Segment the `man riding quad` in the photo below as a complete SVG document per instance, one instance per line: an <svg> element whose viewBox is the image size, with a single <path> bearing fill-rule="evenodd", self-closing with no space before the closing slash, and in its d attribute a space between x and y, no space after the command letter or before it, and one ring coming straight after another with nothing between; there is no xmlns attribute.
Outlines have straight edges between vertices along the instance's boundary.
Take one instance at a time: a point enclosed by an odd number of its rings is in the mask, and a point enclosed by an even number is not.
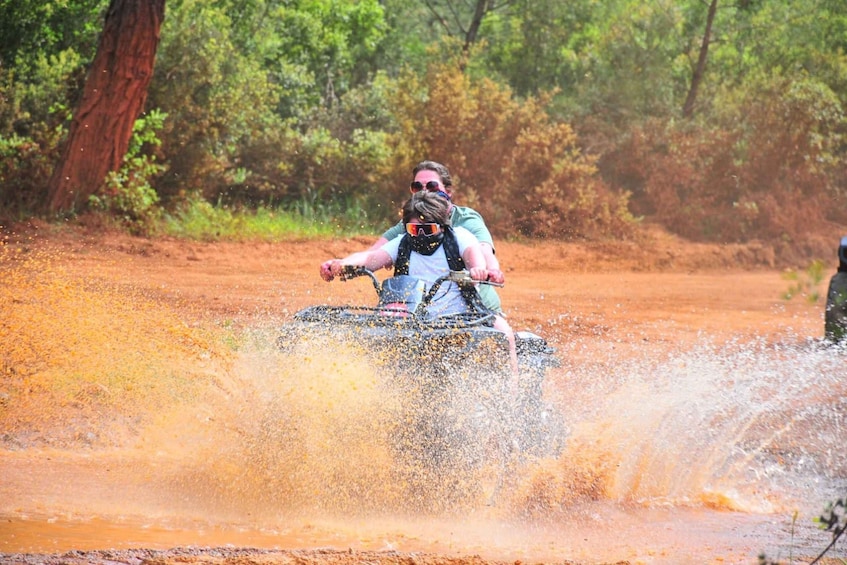
<svg viewBox="0 0 847 565"><path fill-rule="evenodd" d="M836 274L831 278L828 291L825 315L825 339L835 342L842 342L847 341L847 235L841 239L838 251L839 265Z"/></svg>

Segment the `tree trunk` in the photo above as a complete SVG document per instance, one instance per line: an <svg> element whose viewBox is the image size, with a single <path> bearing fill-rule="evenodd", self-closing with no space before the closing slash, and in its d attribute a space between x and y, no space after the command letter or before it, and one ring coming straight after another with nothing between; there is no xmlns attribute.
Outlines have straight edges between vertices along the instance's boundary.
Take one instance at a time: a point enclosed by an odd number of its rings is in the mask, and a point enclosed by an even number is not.
<svg viewBox="0 0 847 565"><path fill-rule="evenodd" d="M683 107L683 117L687 119L693 115L694 107L699 87L705 72L706 63L711 40L711 32L717 8L718 0L711 0L708 11L706 26L702 41L697 63L693 74L690 88Z"/></svg>
<svg viewBox="0 0 847 565"><path fill-rule="evenodd" d="M488 0L477 0L472 18L468 30L465 35L465 41L463 46L463 50L466 54L472 45L476 42L479 29L483 19L489 10L491 2Z"/></svg>
<svg viewBox="0 0 847 565"><path fill-rule="evenodd" d="M88 196L96 192L109 172L120 168L131 138L134 123L143 111L158 45L160 29L164 16L165 0L111 0L97 52L85 84L81 100L75 112L60 160L48 184L48 208L51 213L58 213L78 207L85 207Z"/></svg>

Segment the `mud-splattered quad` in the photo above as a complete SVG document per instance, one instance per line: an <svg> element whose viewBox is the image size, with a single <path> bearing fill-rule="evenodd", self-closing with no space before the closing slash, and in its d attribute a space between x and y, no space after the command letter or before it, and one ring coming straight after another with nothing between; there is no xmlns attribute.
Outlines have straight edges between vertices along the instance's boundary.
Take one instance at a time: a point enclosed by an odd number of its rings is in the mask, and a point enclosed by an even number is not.
<svg viewBox="0 0 847 565"><path fill-rule="evenodd" d="M468 312L445 316L432 316L427 309L442 284L454 284L473 289L475 283L466 272L453 272L437 281L427 290L423 282L408 275L390 277L381 284L370 270L349 266L341 278L345 280L364 275L370 277L378 297L377 306L312 306L298 312L293 321L282 328L278 343L283 351L294 351L302 341L328 340L353 344L387 376L401 401L401 413L397 414L398 427L394 439L398 454L405 458L408 468L423 468L427 474L458 467L477 468L493 456L504 460L515 455L550 455L561 450L564 435L560 417L542 398L542 385L547 369L559 365L554 351L542 337L528 331L515 332L520 376L515 384L509 360L509 345L505 334L493 327L495 315L484 307L476 292L466 293Z"/></svg>

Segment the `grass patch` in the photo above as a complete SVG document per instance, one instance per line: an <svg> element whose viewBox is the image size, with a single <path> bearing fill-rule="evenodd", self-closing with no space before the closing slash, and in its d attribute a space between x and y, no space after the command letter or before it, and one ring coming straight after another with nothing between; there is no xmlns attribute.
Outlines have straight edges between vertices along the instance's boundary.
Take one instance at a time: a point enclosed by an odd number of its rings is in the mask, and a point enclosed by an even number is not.
<svg viewBox="0 0 847 565"><path fill-rule="evenodd" d="M367 235L381 232L385 226L380 222L370 219L362 208L354 205L348 207L334 206L297 206L295 210L262 206L255 209L235 208L194 199L175 212L164 215L159 231L165 235L203 241L225 240L230 241L260 240L273 241L328 237Z"/></svg>
<svg viewBox="0 0 847 565"><path fill-rule="evenodd" d="M782 274L782 278L791 283L787 291L782 294L783 300L790 300L797 296L805 297L806 301L811 304L817 303L821 297L820 286L824 281L826 266L824 262L820 260L814 260L810 264L804 271L800 272L793 270L786 271Z"/></svg>

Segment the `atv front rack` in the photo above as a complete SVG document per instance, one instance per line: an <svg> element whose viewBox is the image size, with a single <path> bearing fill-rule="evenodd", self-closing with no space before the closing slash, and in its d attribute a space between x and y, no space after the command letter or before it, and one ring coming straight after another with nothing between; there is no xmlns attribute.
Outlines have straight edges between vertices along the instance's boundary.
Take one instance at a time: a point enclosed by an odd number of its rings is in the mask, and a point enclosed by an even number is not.
<svg viewBox="0 0 847 565"><path fill-rule="evenodd" d="M493 327L495 314L488 312L468 312L430 318L423 317L415 313L400 309L381 307L343 306L335 306L319 305L304 309L296 314L294 318L298 321L325 324L330 327L345 326L405 328L420 331L466 328L484 326Z"/></svg>

